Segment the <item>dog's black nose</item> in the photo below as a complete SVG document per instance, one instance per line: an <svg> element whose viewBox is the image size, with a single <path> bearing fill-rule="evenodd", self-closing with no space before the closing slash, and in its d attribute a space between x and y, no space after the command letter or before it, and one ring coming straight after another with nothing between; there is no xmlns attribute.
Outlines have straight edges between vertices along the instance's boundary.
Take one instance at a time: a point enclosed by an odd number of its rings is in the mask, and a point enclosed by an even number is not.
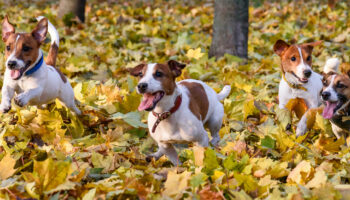
<svg viewBox="0 0 350 200"><path fill-rule="evenodd" d="M10 69L14 69L16 67L17 63L16 61L8 61L8 64L7 64Z"/></svg>
<svg viewBox="0 0 350 200"><path fill-rule="evenodd" d="M321 95L323 100L328 100L328 99L330 96L331 95L330 92L322 92L322 94Z"/></svg>
<svg viewBox="0 0 350 200"><path fill-rule="evenodd" d="M138 87L139 92L141 93L145 92L148 86L148 84L146 83L139 83L137 87Z"/></svg>
<svg viewBox="0 0 350 200"><path fill-rule="evenodd" d="M304 70L303 72L305 76L306 77L310 77L312 72L310 71L312 70Z"/></svg>

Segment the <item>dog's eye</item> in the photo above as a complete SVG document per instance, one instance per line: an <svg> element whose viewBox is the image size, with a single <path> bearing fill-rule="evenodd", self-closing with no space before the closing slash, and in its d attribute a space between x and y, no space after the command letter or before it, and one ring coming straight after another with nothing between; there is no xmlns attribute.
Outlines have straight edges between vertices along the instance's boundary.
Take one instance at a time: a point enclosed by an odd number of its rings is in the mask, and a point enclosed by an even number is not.
<svg viewBox="0 0 350 200"><path fill-rule="evenodd" d="M141 73L140 71L138 75L141 79L143 76L142 71Z"/></svg>
<svg viewBox="0 0 350 200"><path fill-rule="evenodd" d="M9 51L11 50L11 48L8 44L8 46L6 46L6 50Z"/></svg>
<svg viewBox="0 0 350 200"><path fill-rule="evenodd" d="M310 61L311 60L311 56L308 56L307 59L307 61Z"/></svg>
<svg viewBox="0 0 350 200"><path fill-rule="evenodd" d="M293 55L293 57L291 57L291 61L296 61L296 59Z"/></svg>
<svg viewBox="0 0 350 200"><path fill-rule="evenodd" d="M156 71L155 76L158 77L162 77L163 75L163 73L158 71Z"/></svg>
<svg viewBox="0 0 350 200"><path fill-rule="evenodd" d="M338 82L336 86L338 88L344 88L347 87L343 84L339 82Z"/></svg>
<svg viewBox="0 0 350 200"><path fill-rule="evenodd" d="M327 86L327 80L323 80L322 82L324 86Z"/></svg>
<svg viewBox="0 0 350 200"><path fill-rule="evenodd" d="M22 50L25 52L31 51L30 50L31 48L27 46L23 46Z"/></svg>

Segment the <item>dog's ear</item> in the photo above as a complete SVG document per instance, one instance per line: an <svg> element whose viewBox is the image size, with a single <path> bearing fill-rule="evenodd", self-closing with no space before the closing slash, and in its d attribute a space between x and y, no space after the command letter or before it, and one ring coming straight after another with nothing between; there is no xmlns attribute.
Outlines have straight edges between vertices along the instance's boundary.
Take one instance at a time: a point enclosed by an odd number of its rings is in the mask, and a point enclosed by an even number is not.
<svg viewBox="0 0 350 200"><path fill-rule="evenodd" d="M35 39L40 44L45 40L47 32L48 32L48 20L45 18L44 18L40 20L37 25L32 32L32 35Z"/></svg>
<svg viewBox="0 0 350 200"><path fill-rule="evenodd" d="M284 41L282 40L278 40L274 45L273 50L274 48L274 52L278 55L281 56L283 52L284 51L288 48L289 48L290 45Z"/></svg>
<svg viewBox="0 0 350 200"><path fill-rule="evenodd" d="M342 74L347 75L350 79L350 63L342 63L340 66L340 70Z"/></svg>
<svg viewBox="0 0 350 200"><path fill-rule="evenodd" d="M314 47L319 45L323 43L323 41L321 40L319 41L317 41L303 44L303 46L305 46L311 50L313 50Z"/></svg>
<svg viewBox="0 0 350 200"><path fill-rule="evenodd" d="M187 64L183 64L173 60L169 60L167 63L170 69L173 73L175 77L177 77L181 75L182 71L182 69L184 69L186 65Z"/></svg>
<svg viewBox="0 0 350 200"><path fill-rule="evenodd" d="M8 21L8 16L6 15L3 21L2 26L2 39L5 43L6 41L11 34L15 33L15 29L13 25Z"/></svg>
<svg viewBox="0 0 350 200"><path fill-rule="evenodd" d="M141 75L141 73L143 69L146 65L147 64L140 64L135 67L126 69L128 70L128 71L131 75L136 77Z"/></svg>

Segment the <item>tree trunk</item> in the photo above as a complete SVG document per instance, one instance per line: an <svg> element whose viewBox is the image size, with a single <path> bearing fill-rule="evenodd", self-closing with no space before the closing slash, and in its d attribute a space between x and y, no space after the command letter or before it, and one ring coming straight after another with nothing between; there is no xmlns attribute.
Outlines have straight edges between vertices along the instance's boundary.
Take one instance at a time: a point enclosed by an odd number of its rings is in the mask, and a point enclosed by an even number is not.
<svg viewBox="0 0 350 200"><path fill-rule="evenodd" d="M209 56L221 57L226 53L237 56L243 58L247 58L248 55L247 50L248 43L249 13L249 0L215 0L215 11L213 29L213 37L212 42L209 53Z"/></svg>
<svg viewBox="0 0 350 200"><path fill-rule="evenodd" d="M85 18L85 10L86 0L60 0L58 12L58 17L61 18L65 16L67 14L73 14L73 15L78 17L81 22L84 22Z"/></svg>

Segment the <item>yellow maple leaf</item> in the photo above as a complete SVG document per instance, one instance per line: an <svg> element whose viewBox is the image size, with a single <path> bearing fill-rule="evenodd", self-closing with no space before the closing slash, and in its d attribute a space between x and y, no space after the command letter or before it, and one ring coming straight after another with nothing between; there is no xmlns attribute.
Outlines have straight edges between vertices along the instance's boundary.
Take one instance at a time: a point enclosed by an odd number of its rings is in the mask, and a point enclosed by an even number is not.
<svg viewBox="0 0 350 200"><path fill-rule="evenodd" d="M198 49L189 49L186 54L187 57L191 59L192 58L197 59L201 58L204 54L205 53L201 53L201 48L196 48Z"/></svg>
<svg viewBox="0 0 350 200"><path fill-rule="evenodd" d="M195 162L196 165L199 166L203 166L204 152L205 151L204 147L194 146L193 149L194 156Z"/></svg>
<svg viewBox="0 0 350 200"><path fill-rule="evenodd" d="M307 106L305 100L300 98L295 98L297 99L290 99L286 106L285 107L289 110L295 112L295 113L299 119L300 119L307 110L308 107Z"/></svg>
<svg viewBox="0 0 350 200"><path fill-rule="evenodd" d="M287 182L289 183L293 183L304 184L311 173L313 168L312 167L309 161L302 161L291 171L287 178Z"/></svg>
<svg viewBox="0 0 350 200"><path fill-rule="evenodd" d="M0 162L0 178L1 180L5 180L6 179L14 174L16 170L14 168L16 161L16 160L11 157L10 154L7 154Z"/></svg>
<svg viewBox="0 0 350 200"><path fill-rule="evenodd" d="M179 174L176 173L176 171L169 171L168 174L167 179L164 185L165 190L164 191L163 193L168 196L172 196L176 195L180 193L188 187L188 181L191 176L191 172L185 171L183 173Z"/></svg>
<svg viewBox="0 0 350 200"><path fill-rule="evenodd" d="M306 185L307 188L317 188L322 186L326 184L327 180L327 178L326 173L322 170L317 170L313 178L313 179L310 180Z"/></svg>

